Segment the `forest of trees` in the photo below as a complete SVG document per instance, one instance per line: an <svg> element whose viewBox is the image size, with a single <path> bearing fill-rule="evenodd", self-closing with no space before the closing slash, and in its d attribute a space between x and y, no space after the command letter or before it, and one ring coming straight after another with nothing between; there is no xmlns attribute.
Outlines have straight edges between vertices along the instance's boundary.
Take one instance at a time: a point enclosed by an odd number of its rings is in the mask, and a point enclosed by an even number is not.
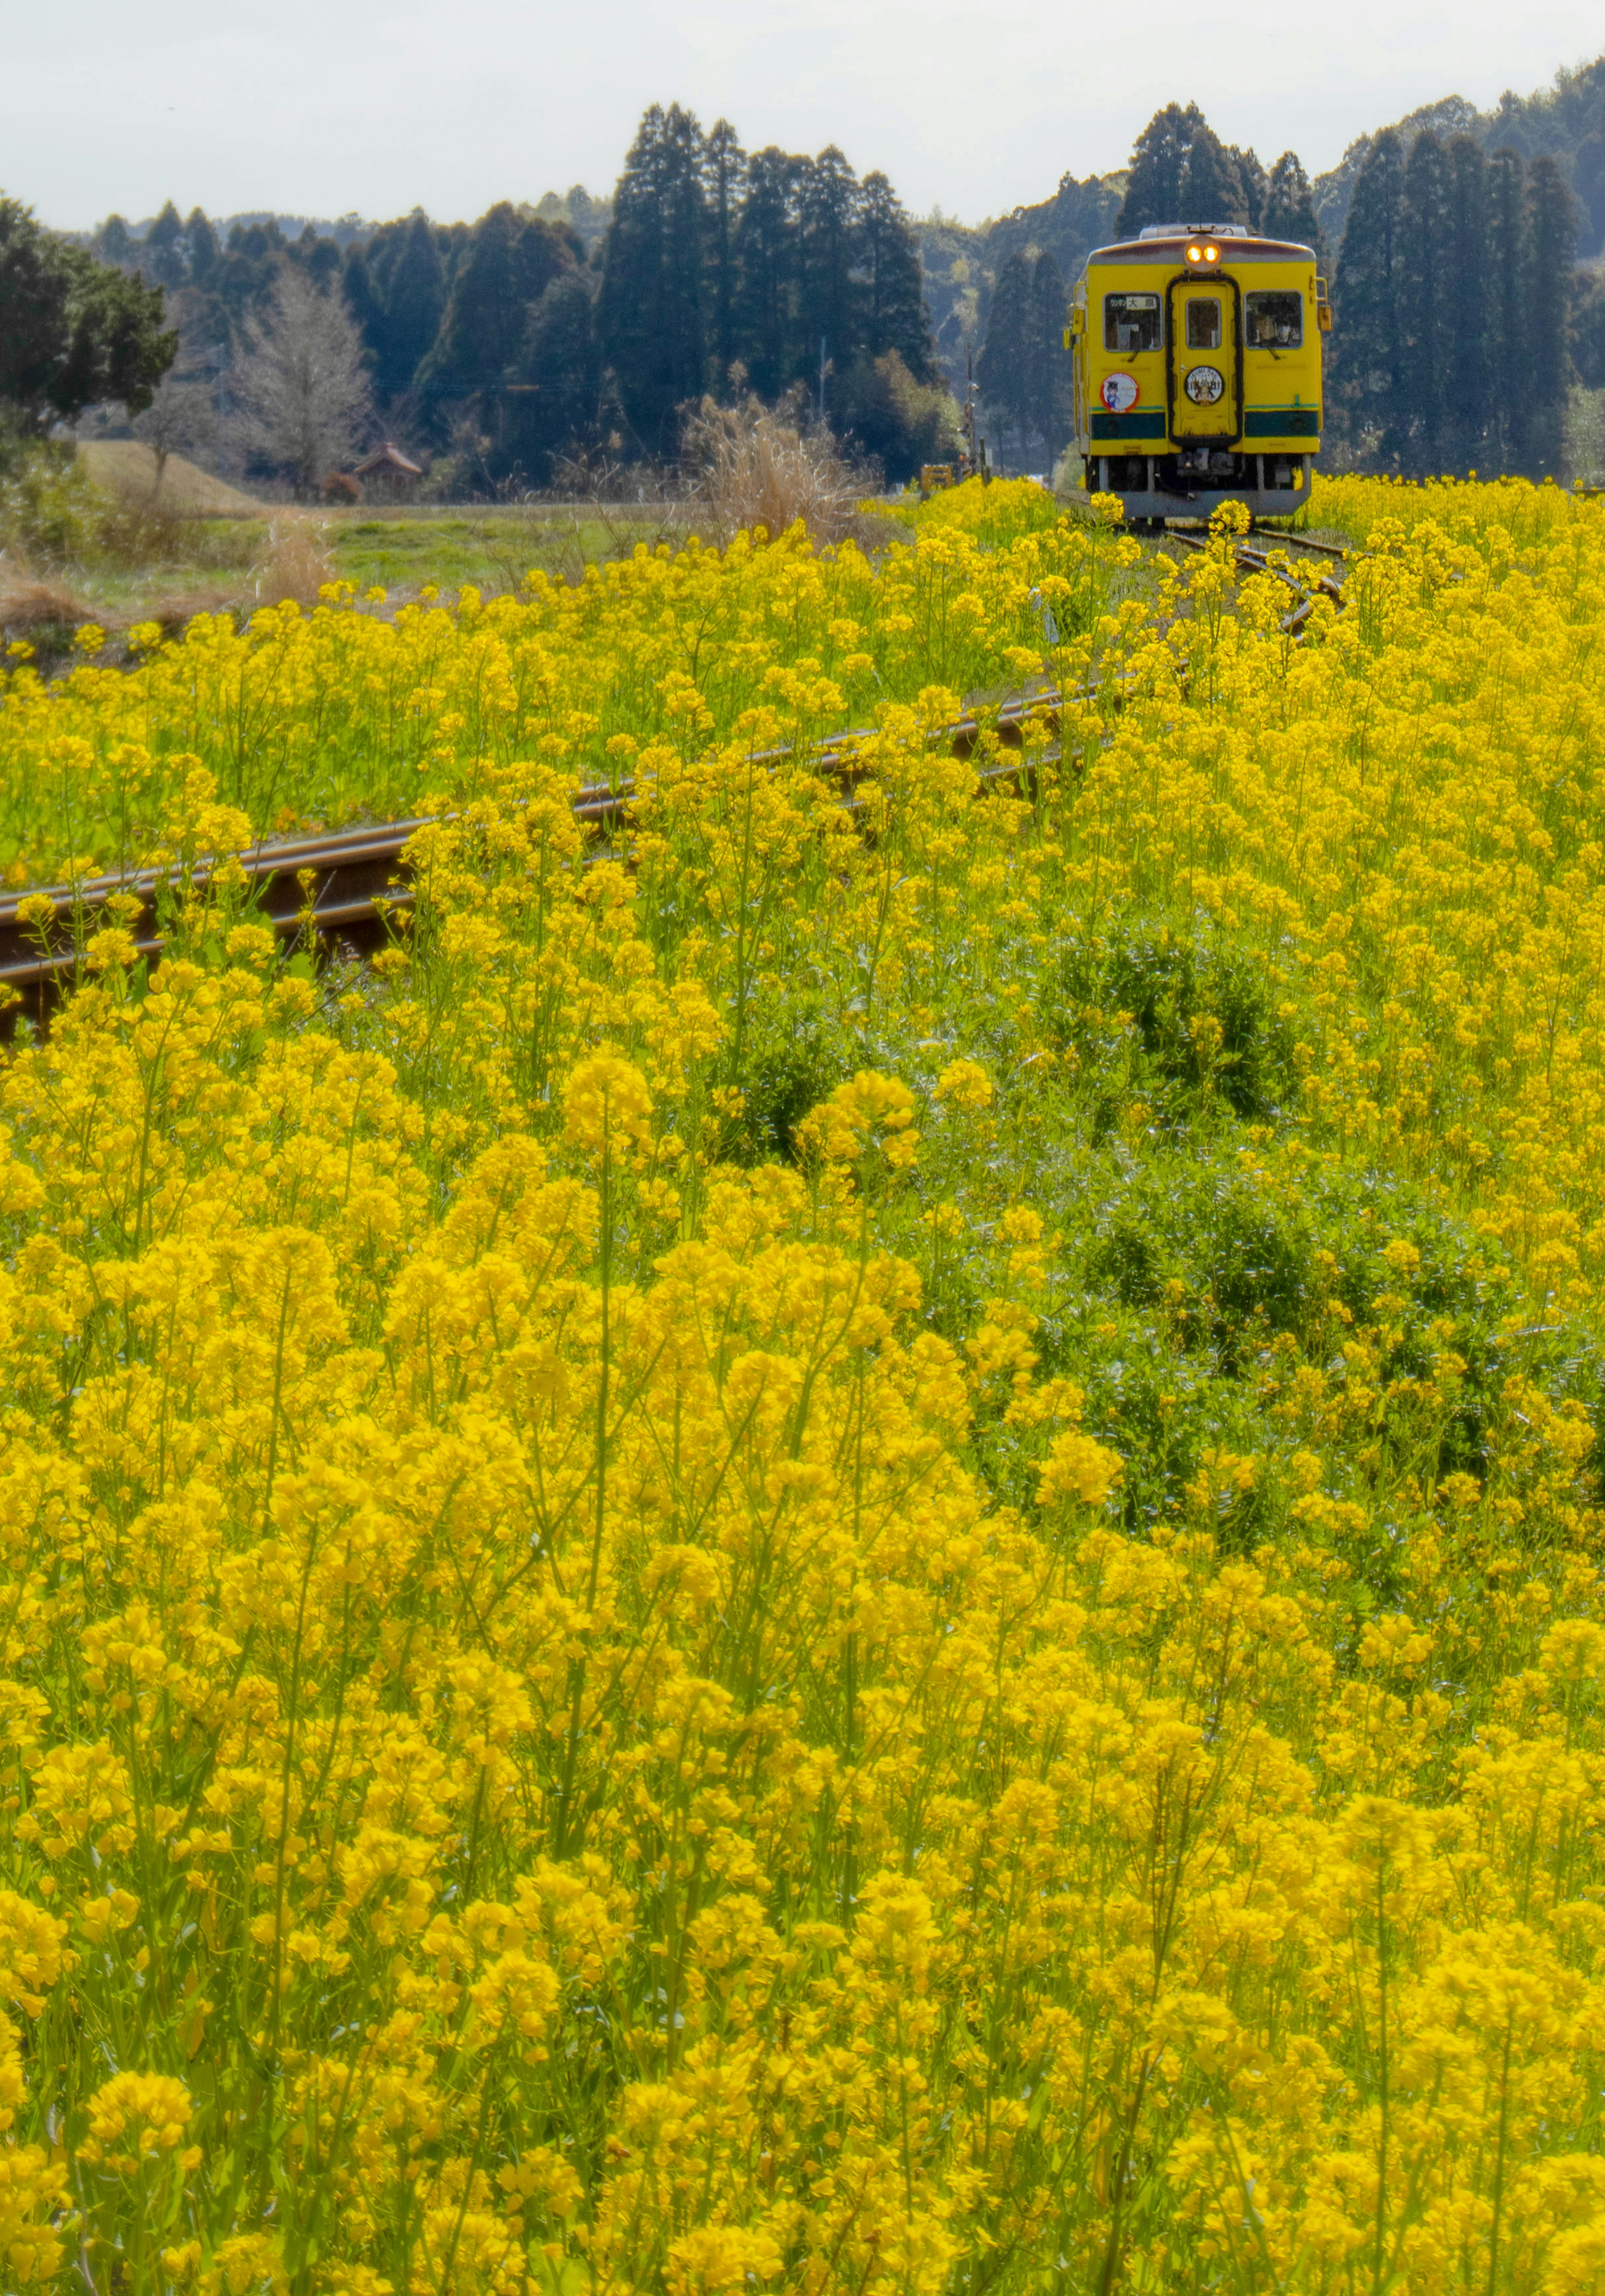
<svg viewBox="0 0 1605 2296"><path fill-rule="evenodd" d="M1329 346L1328 440L1347 460L1400 472L1557 469L1568 390L1605 388L1605 272L1576 265L1605 244L1605 58L1531 99L1507 98L1489 115L1452 98L1352 144L1339 168L1313 184L1291 151L1270 165L1217 137L1195 104L1169 103L1147 124L1121 176L1062 180L1052 198L972 231L937 216L916 226L882 173L857 176L840 152L745 152L726 121L707 132L679 106L646 112L610 202L574 190L527 207L501 202L473 224L437 225L421 211L374 228L355 220L286 233L274 218L242 218L223 237L199 209L183 220L170 205L137 237L114 216L92 243L102 259L166 291L168 322L181 330L180 382L148 420L165 429L209 391L220 414L248 337L291 269L349 311L379 422L466 492L547 484L567 457L615 460L673 455L685 409L704 396L791 401L898 479L954 448L957 395L972 363L987 426L1017 467L1050 468L1070 434L1069 364L1061 344L1067 295L1091 245L1166 220L1232 222L1314 245L1332 283L1338 324Z"/></svg>
<svg viewBox="0 0 1605 2296"><path fill-rule="evenodd" d="M708 132L678 106L645 114L601 232L581 232L571 212L582 192L534 209L500 202L472 225L438 226L421 211L340 242L310 226L291 240L270 220L234 227L224 242L202 212L182 220L170 204L138 239L114 216L95 237L96 254L164 289L183 335L182 373L225 380L254 318L270 304L285 267L343 299L364 347L373 401L390 433L452 459L466 488L547 483L560 457L672 455L687 403L751 391L770 403L791 394L897 479L948 442L954 411L938 381L921 292L918 241L889 182L880 171L859 177L834 146L812 158L770 149L749 155L725 121Z"/></svg>
<svg viewBox="0 0 1605 2296"><path fill-rule="evenodd" d="M1331 400L1350 442L1367 463L1415 475L1470 470L1544 475L1560 470L1568 389L1593 366L1596 347L1577 332L1598 311L1598 284L1576 272L1579 209L1554 158L1540 157L1528 167L1514 150L1485 151L1465 134L1445 143L1429 128L1408 145L1392 130L1377 135L1354 185L1336 274Z"/></svg>

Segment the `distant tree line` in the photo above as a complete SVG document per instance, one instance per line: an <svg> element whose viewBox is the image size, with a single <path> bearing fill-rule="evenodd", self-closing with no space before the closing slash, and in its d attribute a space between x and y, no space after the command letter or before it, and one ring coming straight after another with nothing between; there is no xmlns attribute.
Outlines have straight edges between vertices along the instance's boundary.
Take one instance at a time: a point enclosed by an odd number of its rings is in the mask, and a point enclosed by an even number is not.
<svg viewBox="0 0 1605 2296"><path fill-rule="evenodd" d="M471 226L439 226L420 210L340 245L309 226L291 239L270 221L235 226L224 240L200 209L183 220L170 204L139 238L114 216L97 234L96 253L166 291L184 338L181 366L193 375L227 368L289 268L344 303L359 334L378 414L393 432L458 458L471 485L545 484L564 456L672 455L687 405L753 392L771 402L790 395L897 478L952 439L954 410L939 380L922 299L918 239L888 179L877 171L860 179L834 146L812 158L770 149L749 155L726 121L706 133L689 111L653 107L643 117L602 229L589 244L551 196L537 209L500 202Z"/></svg>
<svg viewBox="0 0 1605 2296"><path fill-rule="evenodd" d="M749 156L724 120L706 136L689 112L654 108L645 115L615 193L611 226L604 242L597 321L602 362L618 376L619 409L630 435L651 451L667 447L678 407L693 396L748 389L772 401L793 390L818 398L823 417L903 476L946 417L938 398L934 347L924 308L918 237L886 176L875 170L860 180L834 145L811 159L769 148Z"/></svg>
<svg viewBox="0 0 1605 2296"><path fill-rule="evenodd" d="M1580 212L1556 160L1543 156L1528 165L1511 149L1486 152L1473 137L1421 131L1409 146L1391 129L1376 136L1353 188L1336 275L1331 396L1350 442L1366 462L1412 474L1515 472L1537 478L1560 470L1568 393L1593 348L1573 342L1574 327L1594 298L1579 283L1575 261Z"/></svg>
<svg viewBox="0 0 1605 2296"><path fill-rule="evenodd" d="M114 216L93 245L103 261L161 290L183 340L175 377L145 422L153 443L201 431L205 392L222 422L233 367L291 273L349 313L379 425L447 462L471 491L549 482L564 458L671 455L687 407L704 397L793 399L899 478L954 449L955 404L971 353L991 430L1011 443L1018 463L1050 467L1070 434L1069 365L1061 339L1069 291L1089 245L1166 221L1232 223L1311 245L1333 282L1339 327L1328 344L1328 439L1354 461L1397 471L1556 469L1568 390L1605 387L1605 274L1576 268L1576 255L1605 239L1605 61L1558 78L1555 94L1480 113L1450 100L1353 145L1341 168L1313 185L1291 151L1270 166L1216 135L1196 104L1168 103L1142 129L1124 176L1062 180L1053 197L975 233L909 219L883 173L857 176L839 151L746 152L727 121L706 132L687 111L654 107L644 115L611 202L550 194L536 207L498 203L473 224L437 225L421 211L376 227L282 228L275 218L242 218L223 234L199 209L183 219L170 205L138 236ZM940 350L928 313L921 234L939 265ZM1562 157L1531 152L1547 136Z"/></svg>
<svg viewBox="0 0 1605 2296"><path fill-rule="evenodd" d="M1070 361L1062 346L1068 297L1065 279L1051 250L1009 254L999 271L992 293L987 333L976 366L976 379L993 424L1003 428L1005 454L1009 430L1013 434L1013 458L1023 469L1031 460L1032 441L1040 441L1048 474L1069 436L1071 423Z"/></svg>

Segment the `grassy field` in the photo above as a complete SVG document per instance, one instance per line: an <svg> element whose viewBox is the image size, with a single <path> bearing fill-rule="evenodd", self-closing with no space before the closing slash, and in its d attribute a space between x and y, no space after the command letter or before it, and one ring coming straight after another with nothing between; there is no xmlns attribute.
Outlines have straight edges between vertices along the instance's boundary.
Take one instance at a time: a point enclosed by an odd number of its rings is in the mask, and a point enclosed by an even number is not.
<svg viewBox="0 0 1605 2296"><path fill-rule="evenodd" d="M1591 2296L1605 2278L1605 509L1527 486L1399 488L1323 486L1313 516L1357 541L1341 611L1322 598L1295 644L1282 585L1237 578L1230 523L1184 563L1024 492L961 490L874 553L784 543L646 555L493 603L364 612L350 599L143 641L135 670L10 671L0 707L5 834L28 862L161 846L174 875L168 953L151 970L113 914L90 921L78 988L51 1032L0 1054L0 2242L8 2283L209 2296ZM390 803L401 787L454 801L414 842L415 908L371 967L275 946L226 872L192 873L279 811ZM964 690L1043 671L1073 697L1010 780L931 739ZM586 843L570 799L599 770L635 785L627 851ZM812 744L849 717L871 726L849 812Z"/></svg>
<svg viewBox="0 0 1605 2296"><path fill-rule="evenodd" d="M573 582L590 566L685 530L674 507L500 505L446 509L411 505L302 506L259 500L173 455L158 489L151 449L130 440L85 443L72 463L41 462L0 488L0 632L29 644L53 666L70 647L75 629L91 620L119 644L128 629L151 619L173 627L199 614L228 613L239 619L288 597L312 607L323 584L346 581L364 593L381 588L393 607L430 592L453 595L468 586L487 596L520 589L533 571Z"/></svg>
<svg viewBox="0 0 1605 2296"><path fill-rule="evenodd" d="M330 563L336 578L351 581L364 590L375 586L402 599L415 597L425 588L451 593L471 586L486 595L523 587L531 570L573 578L588 565L629 552L638 541L655 543L665 530L666 519L657 512L596 513L541 506L427 511L402 507L377 512L364 506L323 514L322 521Z"/></svg>

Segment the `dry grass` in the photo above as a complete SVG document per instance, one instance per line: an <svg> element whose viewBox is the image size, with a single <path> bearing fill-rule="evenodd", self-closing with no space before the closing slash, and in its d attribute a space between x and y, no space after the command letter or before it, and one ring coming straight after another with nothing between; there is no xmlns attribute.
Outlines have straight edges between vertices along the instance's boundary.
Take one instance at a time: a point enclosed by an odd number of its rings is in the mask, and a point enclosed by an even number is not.
<svg viewBox="0 0 1605 2296"><path fill-rule="evenodd" d="M35 644L42 638L49 643L96 619L92 608L61 583L42 578L15 544L0 549L0 645L18 642Z"/></svg>
<svg viewBox="0 0 1605 2296"><path fill-rule="evenodd" d="M268 527L266 551L253 570L251 601L258 607L274 606L290 600L308 610L317 604L320 587L338 578L328 547L328 529L323 521L304 513L285 512L274 518Z"/></svg>
<svg viewBox="0 0 1605 2296"><path fill-rule="evenodd" d="M264 511L262 503L175 453L168 455L158 496L155 457L150 446L133 439L79 442L77 456L94 484L129 503L147 507L155 504L170 516L260 516Z"/></svg>
<svg viewBox="0 0 1605 2296"><path fill-rule="evenodd" d="M805 430L753 398L727 409L705 398L683 436L682 458L691 478L692 506L712 539L724 542L739 531L760 529L774 538L801 520L816 545L839 541L858 528L858 504L873 486L869 478L845 462L828 432Z"/></svg>

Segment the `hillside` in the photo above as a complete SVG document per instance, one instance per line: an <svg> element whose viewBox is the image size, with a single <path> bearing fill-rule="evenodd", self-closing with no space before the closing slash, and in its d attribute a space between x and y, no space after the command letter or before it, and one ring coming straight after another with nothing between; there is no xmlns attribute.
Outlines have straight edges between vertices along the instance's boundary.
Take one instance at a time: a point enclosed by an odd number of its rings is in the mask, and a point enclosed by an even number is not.
<svg viewBox="0 0 1605 2296"><path fill-rule="evenodd" d="M168 455L158 493L155 458L151 447L142 442L129 439L80 443L77 454L94 484L127 500L146 506L156 501L168 512L180 515L213 516L254 516L262 513L262 502L176 454Z"/></svg>
<svg viewBox="0 0 1605 2296"><path fill-rule="evenodd" d="M1510 147L1528 161L1547 156L1560 160L1585 215L1580 252L1592 257L1605 238L1605 54L1576 70L1561 68L1552 87L1522 98L1507 92L1494 109L1484 113L1458 95L1448 95L1389 123L1407 143L1429 128L1444 137L1469 134L1488 151ZM1353 186L1380 128L1355 139L1336 168L1314 180L1316 209L1329 242L1334 249L1340 242Z"/></svg>

